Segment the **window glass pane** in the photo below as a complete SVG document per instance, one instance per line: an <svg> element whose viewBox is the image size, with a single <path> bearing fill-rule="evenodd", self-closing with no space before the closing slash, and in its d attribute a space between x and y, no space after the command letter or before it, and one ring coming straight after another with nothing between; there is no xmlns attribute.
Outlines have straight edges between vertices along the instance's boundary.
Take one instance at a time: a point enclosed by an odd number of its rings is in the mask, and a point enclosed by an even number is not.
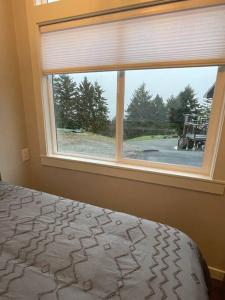
<svg viewBox="0 0 225 300"><path fill-rule="evenodd" d="M35 0L35 4L38 5L46 4L58 1L61 1L59 0Z"/></svg>
<svg viewBox="0 0 225 300"><path fill-rule="evenodd" d="M217 72L218 67L197 67L193 68L186 68L147 70L138 70L126 71L125 76L125 96L124 129L123 157L136 160L152 161L180 165L185 165L199 167L202 165L208 126L210 116L212 101Z"/></svg>
<svg viewBox="0 0 225 300"><path fill-rule="evenodd" d="M107 158L115 158L115 124L116 104L117 82L117 72L94 72L96 73L57 75L53 75L53 90L57 139L58 152L86 155L90 157Z"/></svg>

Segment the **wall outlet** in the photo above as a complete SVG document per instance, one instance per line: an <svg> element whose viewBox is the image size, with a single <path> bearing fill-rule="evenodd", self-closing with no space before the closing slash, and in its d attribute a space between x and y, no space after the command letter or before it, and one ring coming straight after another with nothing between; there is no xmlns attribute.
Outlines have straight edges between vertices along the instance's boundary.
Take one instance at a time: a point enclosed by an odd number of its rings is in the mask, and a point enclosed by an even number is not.
<svg viewBox="0 0 225 300"><path fill-rule="evenodd" d="M22 160L24 162L29 160L30 159L30 155L29 150L28 148L25 148L21 150Z"/></svg>

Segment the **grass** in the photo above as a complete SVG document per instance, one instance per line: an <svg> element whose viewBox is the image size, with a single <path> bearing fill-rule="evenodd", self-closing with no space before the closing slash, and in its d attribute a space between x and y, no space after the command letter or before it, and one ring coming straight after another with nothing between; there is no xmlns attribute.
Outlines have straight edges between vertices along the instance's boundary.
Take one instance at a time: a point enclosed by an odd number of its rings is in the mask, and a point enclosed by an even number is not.
<svg viewBox="0 0 225 300"><path fill-rule="evenodd" d="M75 140L84 139L88 139L91 141L108 142L114 142L115 138L116 137L110 137L97 134L90 132L78 133L74 133L73 130L69 129L63 129L57 128L58 138L68 138L70 137ZM141 136L133 138L127 139L124 141L128 142L142 141L146 141L158 139L163 139L168 137L168 135L144 135L146 136Z"/></svg>
<svg viewBox="0 0 225 300"><path fill-rule="evenodd" d="M61 152L74 153L78 153L90 155L94 155L108 157L114 157L115 153L115 137L109 137L89 132L76 133L72 130L57 129L57 133L58 149ZM124 155L135 157L138 155L142 155L143 151L147 149L158 149L163 147L167 149L171 148L171 145L167 146L171 139L166 139L167 135L149 135L147 136L142 136L130 139L125 140L123 144L123 149ZM172 148L175 146L173 144Z"/></svg>
<svg viewBox="0 0 225 300"><path fill-rule="evenodd" d="M142 136L134 138L128 139L125 141L144 141L156 139L163 139L169 136L163 135L149 135L147 136Z"/></svg>

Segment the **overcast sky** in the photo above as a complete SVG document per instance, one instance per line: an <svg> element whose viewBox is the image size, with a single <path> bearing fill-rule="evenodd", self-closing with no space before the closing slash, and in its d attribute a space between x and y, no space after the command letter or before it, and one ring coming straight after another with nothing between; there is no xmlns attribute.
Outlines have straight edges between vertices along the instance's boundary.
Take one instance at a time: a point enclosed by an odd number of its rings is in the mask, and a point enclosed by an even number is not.
<svg viewBox="0 0 225 300"><path fill-rule="evenodd" d="M216 79L217 67L197 67L193 68L187 68L165 69L150 70L126 71L125 92L125 110L129 104L134 91L144 82L146 83L146 88L152 93L153 97L158 93L166 101L171 95L175 96L189 84L195 91L197 97L201 100L206 92L214 83ZM85 75L89 81L94 82L97 80L105 92L104 95L107 100L110 113L110 118L114 117L116 113L116 96L117 74L116 72L94 72L96 73L78 74L74 74L73 79L78 83L83 80Z"/></svg>

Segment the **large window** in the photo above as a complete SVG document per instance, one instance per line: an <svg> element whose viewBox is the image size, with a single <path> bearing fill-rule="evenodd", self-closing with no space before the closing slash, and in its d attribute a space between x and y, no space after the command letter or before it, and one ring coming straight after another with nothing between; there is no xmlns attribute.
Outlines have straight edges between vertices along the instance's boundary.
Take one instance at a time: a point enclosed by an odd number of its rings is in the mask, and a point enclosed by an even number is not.
<svg viewBox="0 0 225 300"><path fill-rule="evenodd" d="M206 143L214 90L218 67L197 67L195 68L155 69L149 70L135 70L122 72L122 78L120 78L120 87L117 88L117 77L121 72L101 72L55 75L50 77L52 81L57 149L57 153L86 156L94 158L115 160L118 156L120 161L141 161L166 163L198 167L202 166ZM116 121L123 116L123 126L118 126L116 131ZM116 135L123 140L121 153L120 143L116 143ZM121 109L116 114L116 106ZM124 91L120 96L119 88Z"/></svg>
<svg viewBox="0 0 225 300"><path fill-rule="evenodd" d="M151 9L141 9L87 18L60 23L41 26L41 51L43 75L49 86L46 110L50 110L46 118L46 131L48 153L70 157L75 157L79 160L92 159L102 160L120 164L144 167L153 167L204 174L208 176L211 172L215 156L218 135L222 118L219 114L223 104L223 72L220 66L225 64L225 45L224 41L225 27L225 5L214 6L157 13L152 13Z"/></svg>

